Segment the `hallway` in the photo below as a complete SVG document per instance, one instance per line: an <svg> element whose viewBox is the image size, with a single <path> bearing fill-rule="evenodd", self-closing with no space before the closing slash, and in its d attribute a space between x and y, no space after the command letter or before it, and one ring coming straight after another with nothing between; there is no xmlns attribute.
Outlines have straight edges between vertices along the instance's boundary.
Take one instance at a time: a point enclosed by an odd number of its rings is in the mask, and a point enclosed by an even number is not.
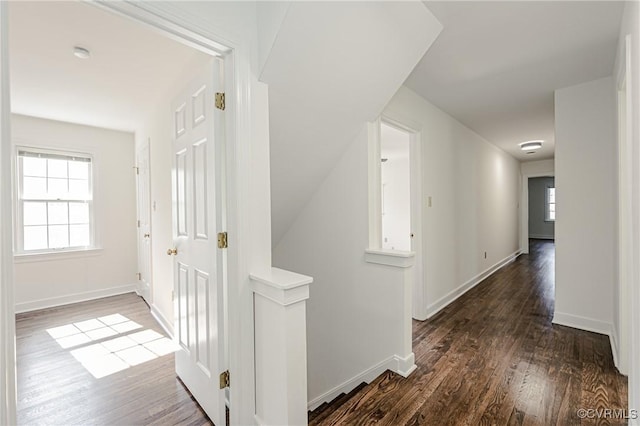
<svg viewBox="0 0 640 426"><path fill-rule="evenodd" d="M388 371L370 384L327 405L323 405L310 414L310 425L357 425L375 423L381 425L505 425L509 424L560 425L582 424L577 409L618 409L627 407L627 379L618 373L614 366L608 336L551 324L554 304L554 242L542 240L530 240L530 255L521 255L516 261L497 272L429 320L413 324L413 346L418 368L407 380ZM602 420L597 424L627 424L624 420Z"/></svg>

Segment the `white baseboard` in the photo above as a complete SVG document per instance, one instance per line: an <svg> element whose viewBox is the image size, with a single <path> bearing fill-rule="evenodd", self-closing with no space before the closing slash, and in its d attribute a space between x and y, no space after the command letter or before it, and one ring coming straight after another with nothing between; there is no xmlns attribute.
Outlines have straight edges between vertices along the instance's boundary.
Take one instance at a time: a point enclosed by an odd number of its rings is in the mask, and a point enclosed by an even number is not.
<svg viewBox="0 0 640 426"><path fill-rule="evenodd" d="M611 336L612 326L611 324L606 322L589 318L574 315L556 311L553 318L552 323L601 334Z"/></svg>
<svg viewBox="0 0 640 426"><path fill-rule="evenodd" d="M347 394L363 382L370 383L387 370L394 372L404 377L408 377L411 373L417 369L413 352L406 357L396 355L384 360L368 369L308 402L308 410L312 411L325 402L329 402L343 393Z"/></svg>
<svg viewBox="0 0 640 426"><path fill-rule="evenodd" d="M396 364L395 372L406 378L417 369L415 362L415 356L413 352L411 354L404 358L397 355L393 357Z"/></svg>
<svg viewBox="0 0 640 426"><path fill-rule="evenodd" d="M150 304L150 313L169 337L173 338L173 323L169 321L165 317L155 304Z"/></svg>
<svg viewBox="0 0 640 426"><path fill-rule="evenodd" d="M362 382L369 383L387 370L394 370L397 366L397 362L394 357L390 357L366 370L354 377L348 380L328 391L308 402L308 410L312 411L323 403L331 401L341 394L350 392Z"/></svg>
<svg viewBox="0 0 640 426"><path fill-rule="evenodd" d="M532 239L540 239L553 240L555 239L554 235L547 235L533 234L529 234L529 238Z"/></svg>
<svg viewBox="0 0 640 426"><path fill-rule="evenodd" d="M15 308L15 313L21 313L48 308L56 307L76 303L122 294L136 292L137 284L129 284L126 285L91 291L72 294L68 295L36 300L27 302L16 303Z"/></svg>
<svg viewBox="0 0 640 426"><path fill-rule="evenodd" d="M485 279L493 274L503 267L511 263L521 254L521 250L517 250L517 251L508 256L474 277L436 301L427 306L426 319L430 318L481 282Z"/></svg>
<svg viewBox="0 0 640 426"><path fill-rule="evenodd" d="M610 334L609 335L609 339L610 343L615 366L621 374L627 375L620 367L619 349L618 338L617 340L618 333L616 329L615 325L612 325Z"/></svg>

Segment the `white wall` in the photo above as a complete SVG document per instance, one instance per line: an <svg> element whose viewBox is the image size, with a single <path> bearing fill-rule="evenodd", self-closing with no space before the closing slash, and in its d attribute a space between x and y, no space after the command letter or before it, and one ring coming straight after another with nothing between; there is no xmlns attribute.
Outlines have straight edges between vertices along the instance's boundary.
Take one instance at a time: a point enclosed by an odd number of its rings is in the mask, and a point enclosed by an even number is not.
<svg viewBox="0 0 640 426"><path fill-rule="evenodd" d="M520 164L521 174L524 176L542 176L547 175L552 176L555 172L555 163L554 159L550 159L546 160L542 160L523 162Z"/></svg>
<svg viewBox="0 0 640 426"><path fill-rule="evenodd" d="M134 159L134 136L129 133L17 115L12 115L12 142L17 145L75 151L93 154L94 182L94 217L97 246L102 249L92 253L18 256L14 262L15 272L15 292L16 308L18 312L63 304L135 290L137 266L136 235L136 217Z"/></svg>
<svg viewBox="0 0 640 426"><path fill-rule="evenodd" d="M402 351L403 294L403 270L396 268L364 262L364 251L368 245L368 140L365 126L353 142L273 251L275 266L305 273L314 277L314 282L311 286L307 312L308 360L308 398L313 401L335 388L351 383L353 388L362 381L367 371L383 364L395 355L406 356ZM360 377L359 381L349 382L356 377Z"/></svg>
<svg viewBox="0 0 640 426"><path fill-rule="evenodd" d="M515 159L487 141L403 85L383 113L387 116L420 131L422 148L423 198L423 264L426 295L425 317L431 316L476 283L497 266L513 258L518 250L518 234L519 164ZM432 197L432 206L428 207L428 197Z"/></svg>
<svg viewBox="0 0 640 426"><path fill-rule="evenodd" d="M617 189L614 86L611 77L597 80L555 91L556 169L556 297L554 322L606 334L610 332L613 319L613 292L617 266L615 256L616 247Z"/></svg>
<svg viewBox="0 0 640 426"><path fill-rule="evenodd" d="M366 263L363 259L364 250L368 245L368 225L367 138L364 130L336 165L274 250L274 263L280 267L304 272L315 277L308 304L309 396L312 400L374 369L394 354L403 356L401 337L403 314L402 270ZM407 88L402 87L385 110L384 115L421 132L424 197L433 196L433 208L424 208L423 223L425 281L432 314L473 284L495 265L512 258L518 249L518 230L519 162L484 140Z"/></svg>

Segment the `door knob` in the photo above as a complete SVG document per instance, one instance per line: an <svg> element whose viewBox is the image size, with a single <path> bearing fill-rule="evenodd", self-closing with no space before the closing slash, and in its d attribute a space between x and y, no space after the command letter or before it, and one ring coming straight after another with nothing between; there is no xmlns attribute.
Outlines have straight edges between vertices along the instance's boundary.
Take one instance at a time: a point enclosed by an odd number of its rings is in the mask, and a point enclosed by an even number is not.
<svg viewBox="0 0 640 426"><path fill-rule="evenodd" d="M178 251L177 252L177 248L172 248L174 249L168 249L167 251L167 255L177 255Z"/></svg>
<svg viewBox="0 0 640 426"><path fill-rule="evenodd" d="M142 237L147 238L151 237L150 236L150 235L151 234L147 233Z"/></svg>

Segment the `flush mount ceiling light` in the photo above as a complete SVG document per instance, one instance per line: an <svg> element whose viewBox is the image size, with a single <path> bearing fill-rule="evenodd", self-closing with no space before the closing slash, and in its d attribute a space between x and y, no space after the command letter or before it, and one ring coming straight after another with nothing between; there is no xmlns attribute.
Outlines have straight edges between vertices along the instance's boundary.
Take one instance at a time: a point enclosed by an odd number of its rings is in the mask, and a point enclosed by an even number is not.
<svg viewBox="0 0 640 426"><path fill-rule="evenodd" d="M74 56L81 59L86 59L90 57L90 52L88 49L78 46L74 46L73 51Z"/></svg>
<svg viewBox="0 0 640 426"><path fill-rule="evenodd" d="M541 148L544 141L540 140L531 140L533 141L529 141L521 143L519 145L522 150L525 151L531 152Z"/></svg>

